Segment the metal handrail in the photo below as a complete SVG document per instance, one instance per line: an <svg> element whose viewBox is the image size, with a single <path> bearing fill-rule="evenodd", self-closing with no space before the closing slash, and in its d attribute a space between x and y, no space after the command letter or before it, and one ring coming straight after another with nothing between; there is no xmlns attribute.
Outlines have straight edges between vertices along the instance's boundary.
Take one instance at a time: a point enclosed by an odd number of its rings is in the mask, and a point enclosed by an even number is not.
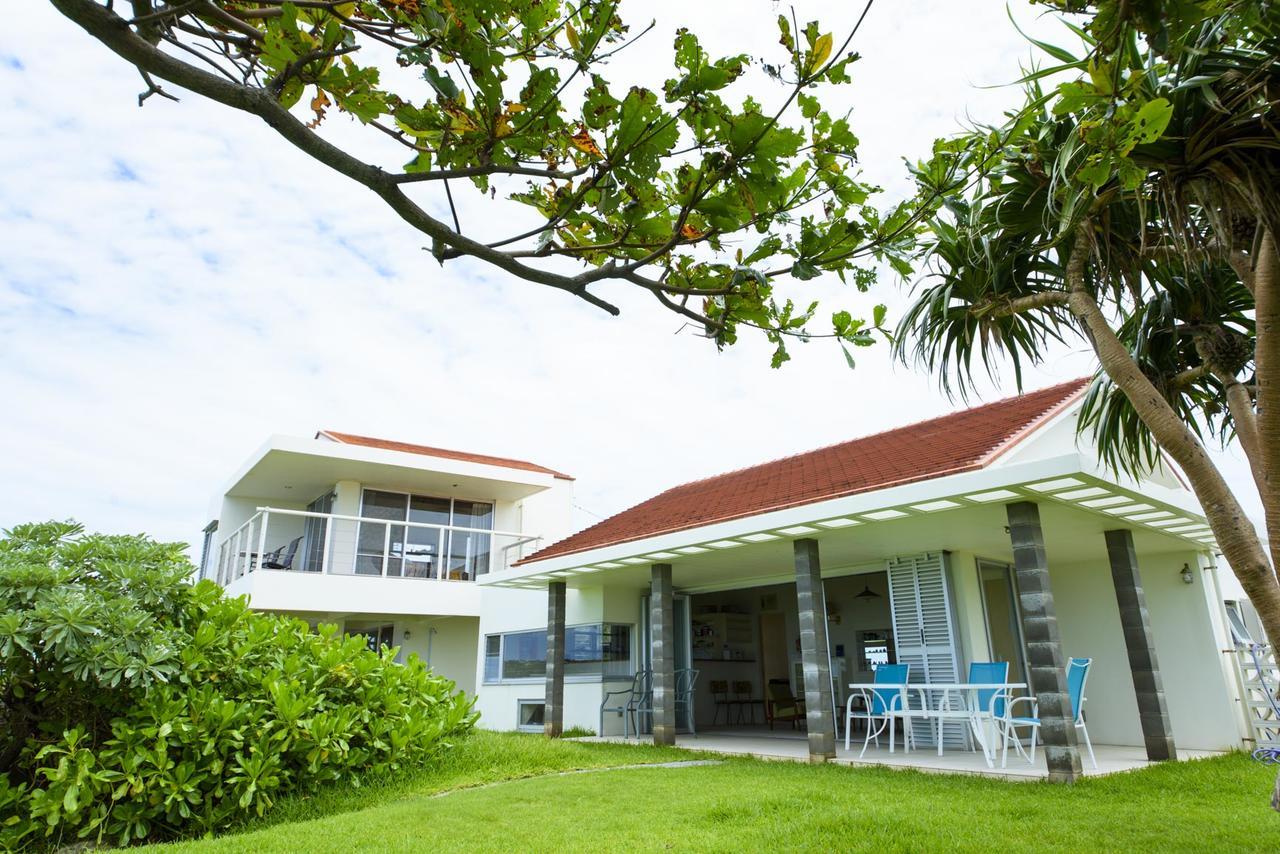
<svg viewBox="0 0 1280 854"><path fill-rule="evenodd" d="M365 517L268 507L258 507L255 515L265 512L275 514L337 520L411 527L496 535L502 536L527 537L523 532L514 532L427 523ZM539 537L528 537L531 540Z"/></svg>
<svg viewBox="0 0 1280 854"><path fill-rule="evenodd" d="M323 541L326 545L321 560L320 574L330 574L334 522L342 522L384 526L383 562L382 575L386 577L388 562L392 556L390 537L393 526L436 532L438 540L442 542L446 532L490 536L490 554L500 553L503 565L509 563L511 550L542 539L539 535L471 527L360 516L262 506L256 508L255 513L224 539L220 545L217 566L218 579L223 584L264 567L257 566L265 552L268 521L272 515L324 520ZM257 551L252 551L256 524ZM512 539L510 543L500 544L497 538ZM414 554L406 550L405 556Z"/></svg>

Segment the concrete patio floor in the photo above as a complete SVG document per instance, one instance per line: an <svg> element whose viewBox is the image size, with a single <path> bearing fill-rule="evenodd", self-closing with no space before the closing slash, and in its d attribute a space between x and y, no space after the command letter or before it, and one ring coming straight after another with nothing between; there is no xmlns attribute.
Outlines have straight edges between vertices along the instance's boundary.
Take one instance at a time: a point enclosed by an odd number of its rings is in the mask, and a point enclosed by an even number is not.
<svg viewBox="0 0 1280 854"><path fill-rule="evenodd" d="M861 734L856 732L849 751L844 750L842 738L838 740L835 763L847 765L874 765L938 773L973 774L1015 780L1045 779L1048 774L1043 751L1037 747L1035 766L1010 751L1007 768L1001 768L998 755L993 769L988 767L980 751L949 749L940 757L933 747L920 747L907 752L900 746L891 754L883 736L879 748L873 742L860 760ZM771 731L764 727L741 726L715 729L693 735L681 733L677 737L676 747L728 754L744 754L766 759L808 762L808 749L804 731L782 730ZM1144 748L1094 744L1099 768L1094 769L1082 747L1083 770L1086 776L1104 775L1143 768L1149 765ZM1179 761L1218 755L1210 751L1178 750ZM622 743L638 741L635 737L608 736L583 738L579 740ZM648 736L639 738L640 743L651 743Z"/></svg>

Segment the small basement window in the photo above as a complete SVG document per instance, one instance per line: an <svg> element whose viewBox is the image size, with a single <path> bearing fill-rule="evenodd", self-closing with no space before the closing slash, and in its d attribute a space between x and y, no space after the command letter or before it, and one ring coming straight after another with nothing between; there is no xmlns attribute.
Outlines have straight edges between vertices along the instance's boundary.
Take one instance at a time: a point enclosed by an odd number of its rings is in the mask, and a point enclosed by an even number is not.
<svg viewBox="0 0 1280 854"><path fill-rule="evenodd" d="M544 700L518 700L517 719L517 729L529 732L542 732L544 727L545 705Z"/></svg>

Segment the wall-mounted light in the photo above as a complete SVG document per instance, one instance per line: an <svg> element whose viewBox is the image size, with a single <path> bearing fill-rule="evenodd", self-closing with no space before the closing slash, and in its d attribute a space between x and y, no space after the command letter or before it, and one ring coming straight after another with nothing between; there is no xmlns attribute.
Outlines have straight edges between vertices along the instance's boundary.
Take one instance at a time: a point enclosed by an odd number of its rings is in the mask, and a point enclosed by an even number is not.
<svg viewBox="0 0 1280 854"><path fill-rule="evenodd" d="M1188 563L1184 563L1184 565L1180 572L1180 575L1183 582L1189 585L1194 583L1194 575Z"/></svg>
<svg viewBox="0 0 1280 854"><path fill-rule="evenodd" d="M410 631L406 629L403 633L403 637L406 641L407 640L411 637L411 635Z"/></svg>

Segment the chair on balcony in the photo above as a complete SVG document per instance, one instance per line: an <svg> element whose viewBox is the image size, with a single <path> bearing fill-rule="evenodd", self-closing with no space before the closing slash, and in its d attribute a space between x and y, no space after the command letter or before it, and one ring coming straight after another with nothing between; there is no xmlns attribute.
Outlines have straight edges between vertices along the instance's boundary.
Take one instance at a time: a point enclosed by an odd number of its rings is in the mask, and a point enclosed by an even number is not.
<svg viewBox="0 0 1280 854"><path fill-rule="evenodd" d="M303 537L299 536L290 541L287 545L265 554L261 563L262 568L281 570L287 570L291 569Z"/></svg>
<svg viewBox="0 0 1280 854"><path fill-rule="evenodd" d="M857 719L866 722L866 733L859 759L864 755L869 744L873 739L879 747L879 735L887 730L889 735L891 753L894 747L896 720L902 720L904 748L909 752L911 744L910 710L904 707L906 694L899 686L909 684L910 664L880 664L875 668L872 685L851 687L851 692L846 704L845 727L845 749L850 750L850 735L852 723ZM854 709L854 702L860 696L863 701L863 709ZM880 688L875 685L892 686Z"/></svg>
<svg viewBox="0 0 1280 854"><path fill-rule="evenodd" d="M638 670L634 676L631 686L624 690L608 692L604 695L600 708L600 723L599 734L604 735L604 720L606 712L615 712L623 716L624 730L624 739L629 737L632 729L638 737L640 733L640 715L652 713L652 670Z"/></svg>
<svg viewBox="0 0 1280 854"><path fill-rule="evenodd" d="M1014 698L1008 702L1003 720L996 720L1002 729L1003 746L1001 767L1007 767L1008 749L1011 742L1016 751L1034 765L1035 749L1041 722L1038 716L1038 703L1034 695ZM1083 693L1092 658L1070 658L1067 669L1067 686L1074 726L1083 738L1093 767L1097 771L1098 765L1085 724L1083 709L1086 698ZM1016 731L1019 728L1030 728L1031 734L1029 750L1024 750ZM1021 717L1014 714L1015 705L1024 702L1029 703L1031 707L1030 715Z"/></svg>

